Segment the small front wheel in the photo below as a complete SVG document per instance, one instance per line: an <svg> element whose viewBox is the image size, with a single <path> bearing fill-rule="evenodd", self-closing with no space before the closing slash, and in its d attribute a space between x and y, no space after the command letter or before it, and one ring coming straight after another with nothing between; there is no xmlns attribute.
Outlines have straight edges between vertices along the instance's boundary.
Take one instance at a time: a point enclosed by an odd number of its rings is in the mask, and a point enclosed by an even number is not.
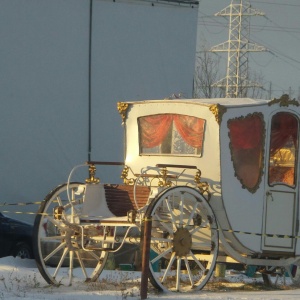
<svg viewBox="0 0 300 300"><path fill-rule="evenodd" d="M210 206L204 197L195 189L188 187L172 187L160 193L147 209L146 217L152 218L151 247L150 260L150 280L153 285L160 290L178 292L186 292L195 291L203 288L210 278L213 273L218 253L218 233L216 220L213 212Z"/></svg>
<svg viewBox="0 0 300 300"><path fill-rule="evenodd" d="M50 284L57 285L71 285L75 280L90 281L95 281L99 276L106 262L108 256L108 252L100 250L85 251L83 246L83 241L88 243L88 236L82 236L82 232L79 225L79 217L82 210L84 185L78 183L62 184L48 194L43 202L35 219L33 238L35 259L39 270L44 279Z"/></svg>

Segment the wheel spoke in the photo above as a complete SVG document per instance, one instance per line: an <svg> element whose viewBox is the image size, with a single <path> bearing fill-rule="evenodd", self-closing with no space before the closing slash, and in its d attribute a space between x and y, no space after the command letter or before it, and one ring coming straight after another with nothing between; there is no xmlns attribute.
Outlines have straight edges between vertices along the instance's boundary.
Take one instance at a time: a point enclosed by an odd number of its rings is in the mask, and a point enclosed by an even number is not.
<svg viewBox="0 0 300 300"><path fill-rule="evenodd" d="M74 264L73 266L74 258L74 251L72 250L70 251L69 252L69 284L67 285L71 286L73 277L73 270Z"/></svg>
<svg viewBox="0 0 300 300"><path fill-rule="evenodd" d="M43 242L58 241L65 239L65 236L61 235L60 236L56 235L58 236L53 236L41 237L41 241Z"/></svg>
<svg viewBox="0 0 300 300"><path fill-rule="evenodd" d="M57 267L56 268L55 272L54 272L53 276L55 279L57 275L62 266L63 262L65 259L69 251L68 248L65 248L62 256Z"/></svg>
<svg viewBox="0 0 300 300"><path fill-rule="evenodd" d="M211 242L207 241L206 243L205 241L199 242L194 242L193 240L192 245L192 247L190 248L195 249L200 249L198 248L205 249L210 249L211 247Z"/></svg>
<svg viewBox="0 0 300 300"><path fill-rule="evenodd" d="M44 258L44 262L46 262L51 258L59 251L62 249L64 249L66 247L66 243L65 242L61 243L61 244L56 247L58 248L56 248Z"/></svg>
<svg viewBox="0 0 300 300"><path fill-rule="evenodd" d="M171 258L165 271L161 281L163 283L165 280L171 269L171 267L176 257L175 258L175 254L173 251Z"/></svg>
<svg viewBox="0 0 300 300"><path fill-rule="evenodd" d="M181 193L179 208L180 206L180 219L179 226L182 227L183 225L183 214L184 216L183 211L184 195L184 193Z"/></svg>
<svg viewBox="0 0 300 300"><path fill-rule="evenodd" d="M63 205L60 195L57 195L56 200L53 201L54 203L57 202L59 206L63 206Z"/></svg>
<svg viewBox="0 0 300 300"><path fill-rule="evenodd" d="M165 199L167 207L169 211L173 225L174 225L176 231L177 226L176 225L175 216L174 216L172 208L170 206L170 198L167 198Z"/></svg>
<svg viewBox="0 0 300 300"><path fill-rule="evenodd" d="M176 291L180 291L180 284L181 268L181 259L179 256L177 259L177 264L176 279Z"/></svg>
<svg viewBox="0 0 300 300"><path fill-rule="evenodd" d="M87 251L89 252L85 252L87 253L97 261L101 260L100 259L100 256L98 255L93 251Z"/></svg>
<svg viewBox="0 0 300 300"><path fill-rule="evenodd" d="M84 276L87 280L88 277L88 273L87 275L86 269L83 262L79 252L80 251L76 250L75 253L80 265L82 271Z"/></svg>
<svg viewBox="0 0 300 300"><path fill-rule="evenodd" d="M191 222L191 221L193 218L195 214L196 210L198 206L198 202L195 202L191 212L188 220L186 226L189 226Z"/></svg>
<svg viewBox="0 0 300 300"><path fill-rule="evenodd" d="M157 242L166 243L170 243L172 240L169 238L164 238L156 237L152 237L152 239L150 240Z"/></svg>
<svg viewBox="0 0 300 300"><path fill-rule="evenodd" d="M171 252L172 252L172 248L173 247L169 248L160 254L150 261L152 264L159 260L160 259L164 257Z"/></svg>
<svg viewBox="0 0 300 300"><path fill-rule="evenodd" d="M195 262L200 268L204 273L206 270L206 269L202 264L196 257L192 252L192 250L189 254L189 256L191 256Z"/></svg>
<svg viewBox="0 0 300 300"><path fill-rule="evenodd" d="M169 234L173 234L173 229L169 227L167 223L158 215L154 215L156 216L153 216L153 220L156 220L160 222L160 225L164 227L169 233Z"/></svg>
<svg viewBox="0 0 300 300"><path fill-rule="evenodd" d="M189 263L186 257L185 256L184 260L187 271L191 284L192 288L194 285L194 281L192 275L192 273L190 269Z"/></svg>
<svg viewBox="0 0 300 300"><path fill-rule="evenodd" d="M190 231L190 235L191 233L192 235L196 233L197 231L210 228L210 226L206 226L209 224L207 220L206 222L205 222L200 226L196 226Z"/></svg>
<svg viewBox="0 0 300 300"><path fill-rule="evenodd" d="M47 221L48 221L54 225L55 226L62 230L67 230L66 225L62 222L58 220L55 220L53 217L49 216L47 217Z"/></svg>

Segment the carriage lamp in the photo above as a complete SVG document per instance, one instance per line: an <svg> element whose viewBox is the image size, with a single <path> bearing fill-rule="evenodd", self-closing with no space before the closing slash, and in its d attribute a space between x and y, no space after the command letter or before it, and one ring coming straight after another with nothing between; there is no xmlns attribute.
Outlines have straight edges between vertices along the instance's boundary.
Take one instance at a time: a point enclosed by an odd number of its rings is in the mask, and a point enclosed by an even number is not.
<svg viewBox="0 0 300 300"><path fill-rule="evenodd" d="M126 165L122 171L120 178L123 179L124 184L127 185L133 185L135 182L136 181L132 178L128 179L130 178L126 178L128 177L129 167L127 166Z"/></svg>
<svg viewBox="0 0 300 300"><path fill-rule="evenodd" d="M88 177L85 181L86 183L95 184L100 182L100 179L95 177L96 172L96 168L94 164L90 164L89 167L89 179Z"/></svg>

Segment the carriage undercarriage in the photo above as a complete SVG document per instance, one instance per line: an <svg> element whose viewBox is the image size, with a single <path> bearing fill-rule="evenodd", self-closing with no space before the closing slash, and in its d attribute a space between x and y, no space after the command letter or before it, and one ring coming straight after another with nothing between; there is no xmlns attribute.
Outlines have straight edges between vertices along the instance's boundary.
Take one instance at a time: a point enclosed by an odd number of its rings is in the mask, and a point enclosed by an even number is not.
<svg viewBox="0 0 300 300"><path fill-rule="evenodd" d="M207 199L202 193L208 189L198 176L198 187L180 186L169 186L161 187L159 193L149 198L149 188L132 185L101 185L108 201L106 207L101 206L101 210L106 212L106 216L90 215L87 211L85 202L98 203L102 199L85 199L86 191L90 186L94 190L100 183L94 179L94 173L90 174L89 183L84 184L74 182L63 184L51 192L45 199L36 218L34 235L37 264L42 275L49 284L58 285L73 285L78 279L78 275L84 282L93 282L97 280L104 268L110 253L114 253L121 249L124 244L142 245L141 241L145 238L143 227L145 220L151 220L150 248L155 255L149 259L149 278L153 286L159 290L166 291L188 292L202 289L212 276L217 262L232 262L259 266L266 283L270 280L269 275L275 272L280 267L283 273L287 272L294 281L298 283L299 279L292 271L290 267L298 259L292 258L283 258L251 257L242 255L231 247L226 240ZM165 172L162 178L166 184L168 176ZM219 239L222 243L222 252L219 248Z"/></svg>
<svg viewBox="0 0 300 300"><path fill-rule="evenodd" d="M61 186L51 192L45 200L35 221L35 239L37 243L37 251L36 256L41 273L49 284L72 284L75 267L80 267L85 281L93 281L97 280L105 265L109 254L117 251L126 243L139 245L141 241L142 227L145 219L152 219L150 246L155 255L149 262L150 279L154 286L161 290L185 291L201 289L209 279L213 272L218 252L218 234L217 225L211 209L204 197L192 187L173 187L165 189L147 204L137 210L128 210L127 216L117 216L113 215L97 217L82 214L84 203L83 197L85 190L91 184L70 183ZM93 266L89 265L91 260L97 263ZM123 198L115 204L122 205ZM66 265L68 269L68 274L64 274ZM92 183L93 188L99 183ZM114 186L114 193L119 189ZM135 188L127 186L126 190ZM113 187L107 185L108 190ZM154 264L160 268L153 268Z"/></svg>

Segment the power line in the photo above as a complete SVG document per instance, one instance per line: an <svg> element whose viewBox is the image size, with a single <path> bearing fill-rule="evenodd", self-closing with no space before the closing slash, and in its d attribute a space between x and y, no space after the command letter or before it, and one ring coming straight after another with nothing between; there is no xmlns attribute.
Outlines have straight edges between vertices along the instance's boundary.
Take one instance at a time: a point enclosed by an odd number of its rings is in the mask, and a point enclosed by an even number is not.
<svg viewBox="0 0 300 300"><path fill-rule="evenodd" d="M264 16L264 17L275 25L279 27L280 28L281 28L280 25L277 24L266 16ZM289 34L294 38L295 38L300 41L300 38L292 34L288 31L284 30L285 32Z"/></svg>
<svg viewBox="0 0 300 300"><path fill-rule="evenodd" d="M262 3L270 5L277 5L282 6L299 7L300 5L298 4L293 4L281 3L269 2L263 1L259 1L251 0L251 2L256 3L260 3L258 4Z"/></svg>
<svg viewBox="0 0 300 300"><path fill-rule="evenodd" d="M290 62L287 61L282 58L278 57L281 56L295 63L300 64L300 61L291 57L284 53L276 49L272 46L270 46L267 44L265 40L264 39L264 43L268 48L269 52L275 56L276 57L284 61L285 62L298 70L300 70L300 68ZM261 41L262 40L256 37L255 39L259 41L259 40Z"/></svg>
<svg viewBox="0 0 300 300"><path fill-rule="evenodd" d="M254 25L250 25L251 29L256 29L262 31L262 30L280 32L284 32L291 33L289 32L296 33L300 33L300 27L286 27L278 25L273 26L269 25L265 25L261 26L262 25L258 25L252 24ZM222 27L223 30L224 28L224 24L220 22L216 22L212 20L205 20L205 17L199 17L204 20L199 20L197 24L207 26ZM271 21L269 18L268 21Z"/></svg>

